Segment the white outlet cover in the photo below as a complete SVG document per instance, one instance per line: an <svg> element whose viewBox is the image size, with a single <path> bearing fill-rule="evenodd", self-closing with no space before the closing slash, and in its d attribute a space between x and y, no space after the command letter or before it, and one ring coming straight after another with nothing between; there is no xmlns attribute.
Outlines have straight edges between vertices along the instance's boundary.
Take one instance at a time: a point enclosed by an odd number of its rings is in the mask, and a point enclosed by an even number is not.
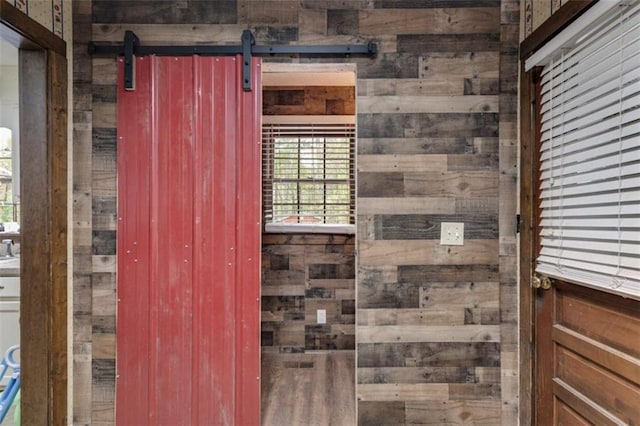
<svg viewBox="0 0 640 426"><path fill-rule="evenodd" d="M441 236L440 245L464 245L464 223L441 222Z"/></svg>
<svg viewBox="0 0 640 426"><path fill-rule="evenodd" d="M317 312L317 324L325 324L326 322L326 310L324 309L318 309Z"/></svg>

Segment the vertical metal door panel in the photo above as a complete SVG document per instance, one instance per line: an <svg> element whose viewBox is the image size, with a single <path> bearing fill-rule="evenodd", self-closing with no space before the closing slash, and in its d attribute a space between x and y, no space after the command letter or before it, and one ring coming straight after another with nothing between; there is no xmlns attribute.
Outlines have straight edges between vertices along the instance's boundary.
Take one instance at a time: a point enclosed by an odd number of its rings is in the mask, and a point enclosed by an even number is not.
<svg viewBox="0 0 640 426"><path fill-rule="evenodd" d="M150 418L150 423L168 425L191 424L190 411L183 409L191 404L191 387L185 373L191 371L192 337L192 296L195 285L192 274L193 162L193 100L192 57L152 57L153 105L152 170L151 211L152 261L151 265L153 289L150 316L152 343L152 366L154 373L151 377L151 390L155 398Z"/></svg>
<svg viewBox="0 0 640 426"><path fill-rule="evenodd" d="M150 353L149 340L149 314L150 278L149 274L150 246L150 192L151 188L149 166L151 135L152 131L150 98L151 94L150 61L146 58L140 58L137 63L138 84L135 92L125 93L122 85L118 86L118 98L127 102L119 101L117 107L118 117L136 117L136 120L120 120L117 131L118 179L118 224L117 253L118 271L116 344L117 348L116 371L121 373L117 378L116 418L119 424L143 425L148 422L149 404L148 391L150 371L149 359ZM122 58L119 62L119 81L123 79Z"/></svg>
<svg viewBox="0 0 640 426"><path fill-rule="evenodd" d="M238 280L239 286L236 300L238 312L242 312L242 319L236 324L238 352L237 356L243 363L237 374L236 400L243 401L243 408L236 411L236 425L247 425L260 424L260 387L258 379L260 375L260 312L259 305L260 301L261 217L261 151L260 147L262 106L261 95L261 72L259 60L255 59L252 64L253 92L244 92L241 84L234 88L238 94L239 102L236 119L241 125L237 126L239 146L238 188L242 188L237 195L240 208L238 219L243 225L236 228L236 236L238 244ZM242 62L238 59L236 75L242 75Z"/></svg>
<svg viewBox="0 0 640 426"><path fill-rule="evenodd" d="M138 58L138 79L136 92L125 92L119 87L119 131L124 137L149 138L138 147L119 145L119 228L118 327L116 412L118 424L258 425L260 418L259 400L260 196L260 119L261 113L259 60L253 62L254 92L242 92L240 58L196 58ZM137 267L125 255L131 242L147 232L147 276L131 277L131 268ZM130 288L145 280L149 285L123 300L120 296L138 291ZM140 199L133 189L145 182L148 190ZM135 384L129 378L135 369L145 372ZM147 105L142 105L140 89L147 86ZM150 122L148 131L138 135L141 122ZM129 394L132 390L138 392L136 403L130 403ZM147 331L120 334L125 327ZM145 217L131 216L131 212L146 210ZM147 308L147 317L131 312ZM149 301L146 306L140 302L146 295ZM149 70L142 64L151 62Z"/></svg>
<svg viewBox="0 0 640 426"><path fill-rule="evenodd" d="M233 133L238 123L234 120L229 120L229 111L235 111L237 103L233 92L229 97L226 80L236 81L234 62L215 58L196 58L195 74L196 86L200 88L196 104L198 120L196 130L196 156L199 160L196 170L195 208L196 212L195 235L197 245L195 263L202 294L208 294L208 298L198 298L194 308L194 334L202 350L195 354L194 365L195 373L194 394L207 395L205 400L194 399L194 414L200 424L234 424L235 399L233 393L235 377L234 372L237 365L234 345L236 337L235 286L227 283L236 283L236 244L234 232L236 225L236 144L225 143L225 140L236 140ZM229 368L220 369L215 366L229 364ZM210 382L219 384L211 390ZM214 412L210 411L212 406L220 408Z"/></svg>

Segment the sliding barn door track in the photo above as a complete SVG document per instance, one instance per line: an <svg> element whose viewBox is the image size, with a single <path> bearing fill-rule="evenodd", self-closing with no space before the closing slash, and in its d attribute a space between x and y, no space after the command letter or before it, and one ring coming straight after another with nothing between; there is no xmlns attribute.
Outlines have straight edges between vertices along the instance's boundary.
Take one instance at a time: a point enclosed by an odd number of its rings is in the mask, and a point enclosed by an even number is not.
<svg viewBox="0 0 640 426"><path fill-rule="evenodd" d="M126 30L123 44L102 44L93 42L89 42L89 54L94 55L111 55L124 56L125 69L124 78L124 85L126 90L135 90L135 63L134 59L135 55L188 56L194 55L213 56L225 56L242 54L243 60L243 89L251 92L251 56L263 56L301 54L315 56L347 56L354 55L375 56L377 52L377 44L373 42L366 44L340 45L256 45L254 35L248 30L243 31L240 45L230 45L150 46L140 45L139 39L134 32Z"/></svg>

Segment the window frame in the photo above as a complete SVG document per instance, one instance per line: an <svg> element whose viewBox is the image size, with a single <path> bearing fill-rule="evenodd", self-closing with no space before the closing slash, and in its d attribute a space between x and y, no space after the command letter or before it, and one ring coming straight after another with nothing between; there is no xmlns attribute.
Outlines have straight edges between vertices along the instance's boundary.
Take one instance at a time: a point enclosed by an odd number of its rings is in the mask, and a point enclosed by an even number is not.
<svg viewBox="0 0 640 426"><path fill-rule="evenodd" d="M356 153L357 133L355 115L315 116L263 116L263 169L262 173L263 179L262 189L263 199L263 232L268 233L319 233L342 234L355 234L356 230L355 222L356 218ZM267 221L267 215L273 212L273 204L265 201L269 190L265 188L271 184L269 167L272 171L273 164L269 162L264 141L264 131L266 126L276 126L274 125L310 126L337 125L352 126L350 148L350 176L348 180L350 192L350 205L349 214L351 223L288 223Z"/></svg>
<svg viewBox="0 0 640 426"><path fill-rule="evenodd" d="M628 236L623 237L621 221L637 217L629 205L627 213L621 214L623 194L627 190L634 190L635 186L626 185L626 190L605 188L611 180L620 187L622 181L631 182L628 161L623 159L623 152L638 153L638 146L630 147L635 137L622 136L623 129L631 129L633 123L615 119L615 132L621 132L619 136L595 139L602 129L591 135L570 137L568 142L564 142L564 135L590 128L598 123L594 118L603 108L614 109L619 116L637 108L626 106L623 98L637 95L635 91L624 95L623 75L631 75L631 71L623 71L623 64L635 55L623 56L628 46L623 42L626 32L632 29L619 27L618 21L632 15L637 17L640 13L638 6L617 7L618 3L612 2L590 10L584 28L577 22L566 30L572 37L565 37L561 32L558 38L568 38L554 52L545 52L545 47L526 61L524 68L536 66L536 133L537 155L547 154L537 159L535 173L538 192L536 199L547 201L547 207L538 206L538 226L544 235L536 235L536 264L533 270L552 278L631 298L640 299L639 283L632 276L635 267L629 265L637 247ZM572 120L590 120L578 127L574 124L564 129L564 93L577 90L579 94L588 93L581 85L589 85L591 81L582 76L592 72L592 65L580 65L598 52L622 58L608 72L610 81L622 85L601 95L612 96L616 94L621 97L613 102L601 103L597 97L585 105L577 104L571 111ZM570 188L575 180L576 185L589 185L597 193L618 196L618 202L604 202L600 196L573 204L574 208L565 206L563 188ZM580 147L571 147L567 157L583 154L592 163L603 158L602 147L614 150L606 155L607 161L616 160L607 166L590 166L582 160L578 168L574 162L564 163L564 147L572 144ZM604 31L608 28L615 28L608 39L596 38L592 47L589 43L594 31ZM606 233L608 237L587 237L592 228ZM582 242L591 242L595 245L617 245L617 249L590 247ZM601 219L600 224L577 224L583 220ZM599 209L598 213L581 212L580 208L595 208ZM572 174L564 171L564 167L577 170ZM566 228L572 234L562 239ZM612 47L620 47L619 51L611 52ZM576 51L579 61L571 57ZM609 273L617 265L617 273ZM555 47L554 39L547 44ZM597 79L601 74L588 77ZM597 173L595 181L590 175ZM565 72L565 62L570 64ZM564 220L576 222L564 224ZM575 257L582 252L584 257Z"/></svg>

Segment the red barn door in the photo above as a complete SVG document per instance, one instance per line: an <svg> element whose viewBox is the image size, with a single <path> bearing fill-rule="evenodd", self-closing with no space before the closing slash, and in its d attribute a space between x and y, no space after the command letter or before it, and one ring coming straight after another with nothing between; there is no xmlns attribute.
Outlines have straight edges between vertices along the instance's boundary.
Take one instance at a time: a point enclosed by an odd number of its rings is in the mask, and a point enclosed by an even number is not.
<svg viewBox="0 0 640 426"><path fill-rule="evenodd" d="M260 133L261 99L259 61L254 58L252 66L253 92L243 92L240 57L150 57L136 57L136 91L124 91L122 60L119 65L118 92L118 245L116 397L116 422L122 425L258 425L260 417L259 400L260 198Z"/></svg>

